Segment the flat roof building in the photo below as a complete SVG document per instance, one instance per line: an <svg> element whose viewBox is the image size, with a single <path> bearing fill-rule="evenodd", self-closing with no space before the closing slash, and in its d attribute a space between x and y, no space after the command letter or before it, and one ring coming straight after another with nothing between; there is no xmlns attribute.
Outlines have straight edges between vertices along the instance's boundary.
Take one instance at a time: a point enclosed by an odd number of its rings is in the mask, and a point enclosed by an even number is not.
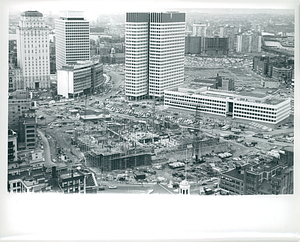
<svg viewBox="0 0 300 242"><path fill-rule="evenodd" d="M293 167L289 167L283 164L278 164L278 162L273 161L269 162L266 162L255 165L248 164L244 166L238 166L235 168L221 174L220 188L232 195L255 195L259 194L263 195L270 194L293 194Z"/></svg>
<svg viewBox="0 0 300 242"><path fill-rule="evenodd" d="M199 111L204 113L239 119L243 119L247 120L256 121L272 124L277 124L281 121L284 120L290 116L291 108L291 104L290 99L282 99L264 95L232 92L213 89L209 89L208 87L204 87L197 89L185 88L182 87L169 90L165 90L164 101L164 105L168 107L172 107L186 110L195 111L197 106Z"/></svg>
<svg viewBox="0 0 300 242"><path fill-rule="evenodd" d="M219 187L224 190L233 195L241 195L245 194L244 187L244 176L245 172L244 170L245 168L238 167L238 168L233 169L226 172L222 173Z"/></svg>
<svg viewBox="0 0 300 242"><path fill-rule="evenodd" d="M25 112L24 112L22 116L19 118L18 137L18 148L21 149L25 149L30 150L35 149L37 145L36 141L37 133L37 121L36 114L35 110L29 110Z"/></svg>
<svg viewBox="0 0 300 242"><path fill-rule="evenodd" d="M84 94L88 94L92 93L103 85L104 81L103 70L103 64L98 61L100 60L94 60L92 61L82 61L75 63L77 64L63 66L62 68L57 70L57 91L58 95L62 95L67 98L73 98Z"/></svg>
<svg viewBox="0 0 300 242"><path fill-rule="evenodd" d="M59 70L64 66L68 64L74 64L78 61L90 60L90 41L89 36L90 32L89 23L88 21L84 19L83 11L64 11L60 13L60 18L55 20L56 42L56 47L55 45L56 53L56 69Z"/></svg>
<svg viewBox="0 0 300 242"><path fill-rule="evenodd" d="M138 100L149 96L152 97L163 98L163 91L169 88L173 88L182 84L184 79L184 64L185 42L185 14L176 12L165 12L163 13L126 13L126 19L125 42L125 94L129 100Z"/></svg>
<svg viewBox="0 0 300 242"><path fill-rule="evenodd" d="M32 109L35 109L36 106L36 102L31 99L30 100L30 95L28 91L22 90L18 90L10 94L8 100L8 128L14 130L14 131L18 131L19 123L19 119L25 111Z"/></svg>
<svg viewBox="0 0 300 242"><path fill-rule="evenodd" d="M8 130L8 162L12 162L17 161L17 133L12 130Z"/></svg>

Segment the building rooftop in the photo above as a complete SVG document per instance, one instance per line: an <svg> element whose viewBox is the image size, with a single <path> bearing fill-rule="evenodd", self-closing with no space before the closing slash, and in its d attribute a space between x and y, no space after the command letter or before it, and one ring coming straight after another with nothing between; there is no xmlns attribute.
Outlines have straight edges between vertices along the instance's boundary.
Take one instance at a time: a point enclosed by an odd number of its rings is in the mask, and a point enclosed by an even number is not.
<svg viewBox="0 0 300 242"><path fill-rule="evenodd" d="M242 92L239 93L232 91L221 90L209 88L206 86L202 86L198 88L196 88L190 85L191 86L187 86L175 88L170 90L171 91L179 92L184 94L188 96L207 96L220 98L225 99L229 99L243 101L255 103L259 103L272 105L276 105L286 100L287 99L283 99L270 96L266 96L265 94L256 93Z"/></svg>
<svg viewBox="0 0 300 242"><path fill-rule="evenodd" d="M294 150L293 146L285 146L287 147L283 147L282 150L285 151L294 152Z"/></svg>
<svg viewBox="0 0 300 242"><path fill-rule="evenodd" d="M59 14L61 18L83 18L84 16L84 11L60 11Z"/></svg>
<svg viewBox="0 0 300 242"><path fill-rule="evenodd" d="M62 179L67 179L72 178L72 173L71 172L66 174L61 174L60 177ZM84 175L78 172L74 171L73 173L73 177L75 178L79 177L84 176Z"/></svg>
<svg viewBox="0 0 300 242"><path fill-rule="evenodd" d="M92 67L94 65L99 63L99 59L93 58L92 60L78 61L76 63L72 64L67 64L63 66L62 66L60 70L65 70L72 71L77 69L86 68Z"/></svg>
<svg viewBox="0 0 300 242"><path fill-rule="evenodd" d="M274 162L269 162L267 163L262 163L252 166L249 167L245 170L248 172L255 173L257 173L255 174L260 173L264 171L269 171L275 168L276 167L280 166Z"/></svg>
<svg viewBox="0 0 300 242"><path fill-rule="evenodd" d="M21 16L26 17L43 17L43 14L37 11L26 11L22 13Z"/></svg>
<svg viewBox="0 0 300 242"><path fill-rule="evenodd" d="M226 175L232 177L236 179L242 180L243 182L244 178L244 174L241 174L239 170L236 168L233 169L228 171L221 174Z"/></svg>

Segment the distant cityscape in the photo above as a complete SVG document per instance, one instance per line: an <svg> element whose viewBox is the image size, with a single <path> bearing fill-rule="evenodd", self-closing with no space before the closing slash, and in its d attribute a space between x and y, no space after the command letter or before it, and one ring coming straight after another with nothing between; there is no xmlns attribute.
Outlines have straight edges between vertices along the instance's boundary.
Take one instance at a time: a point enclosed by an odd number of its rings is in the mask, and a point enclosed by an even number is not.
<svg viewBox="0 0 300 242"><path fill-rule="evenodd" d="M84 11L61 11L58 15L51 12L43 13L37 10L9 13L8 139L7 160L8 164L7 183L8 193L33 193L54 192L58 193L133 194L155 194L215 196L230 195L274 195L294 193L294 40L294 10L231 10L196 9L187 11L129 12L122 14L100 14L97 19L87 20Z"/></svg>

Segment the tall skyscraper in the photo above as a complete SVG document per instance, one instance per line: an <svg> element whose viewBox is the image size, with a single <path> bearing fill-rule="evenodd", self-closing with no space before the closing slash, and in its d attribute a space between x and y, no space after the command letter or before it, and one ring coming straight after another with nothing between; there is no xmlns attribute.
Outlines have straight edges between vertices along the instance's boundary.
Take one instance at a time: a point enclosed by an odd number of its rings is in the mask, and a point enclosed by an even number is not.
<svg viewBox="0 0 300 242"><path fill-rule="evenodd" d="M168 12L164 13L126 13L126 19L125 42L126 53L125 51L125 94L129 100L136 100L148 97L152 97L163 98L164 90L178 86L182 84L184 79L184 63L185 41L185 14L176 12Z"/></svg>
<svg viewBox="0 0 300 242"><path fill-rule="evenodd" d="M32 89L45 88L50 88L50 75L49 52L49 30L45 23L43 18L43 14L37 11L27 11L22 13L17 30L17 59L18 65L23 71L24 88Z"/></svg>
<svg viewBox="0 0 300 242"><path fill-rule="evenodd" d="M63 65L70 64L74 64L78 61L90 60L90 43L89 36L90 30L88 21L84 19L83 11L64 11L60 13L60 18L55 21L56 41L56 70L61 69Z"/></svg>

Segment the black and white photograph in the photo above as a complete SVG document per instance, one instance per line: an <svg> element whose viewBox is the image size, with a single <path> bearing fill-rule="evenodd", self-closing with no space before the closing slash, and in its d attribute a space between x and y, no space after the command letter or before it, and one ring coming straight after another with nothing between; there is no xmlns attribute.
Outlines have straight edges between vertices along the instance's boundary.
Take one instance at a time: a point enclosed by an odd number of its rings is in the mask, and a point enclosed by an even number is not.
<svg viewBox="0 0 300 242"><path fill-rule="evenodd" d="M9 203L24 206L13 211L14 216L31 204L22 219L33 213L64 234L63 221L50 222L40 212L63 214L66 209L72 220L82 213L95 211L99 217L83 215L83 228L98 228L104 233L98 238L122 241L133 238L137 240L204 239L211 241L235 241L250 238L235 233L250 232L224 224L230 212L256 223L260 218L251 215L251 210L262 209L274 225L277 241L297 241L298 237L293 233L299 231L299 222L293 222L296 198L296 174L294 166L297 149L297 97L295 89L299 80L299 3L291 0L286 2L256 1L246 4L241 1L228 1L226 5L216 1L209 3L198 1L177 2L173 1L157 2L151 1L144 5L140 2L98 1L18 1L7 4L5 15L7 19L1 29L7 37L0 44L7 46L1 61L6 64L1 87L6 106L2 125L5 150L2 162L4 191ZM138 236L126 234L116 233L123 223L143 223L146 219L145 226L139 230ZM190 215L194 208L198 217L191 227L180 226L185 220L185 208ZM6 230L4 239L14 235L31 234L25 227L19 233L16 227ZM152 225L168 224L162 236L153 233ZM221 230L236 234L223 237L212 232ZM75 233L65 239L99 239L92 236L74 238ZM277 215L289 222L285 226L279 223ZM105 230L105 224L113 224L114 220L118 226ZM154 224L148 220L156 216L149 211L158 211ZM266 232L263 226L252 230L259 233ZM147 201L144 206L139 202L134 206L130 201ZM36 233L53 233L45 228ZM197 231L204 224L202 238ZM264 241L275 239L264 234ZM199 222L201 215L210 219ZM51 200L59 208L54 211ZM87 218L94 225L86 226ZM235 212L231 202L237 203ZM44 239L58 239L53 235ZM150 235L140 232L148 229ZM222 201L222 210L217 204ZM160 217L165 212L170 216ZM223 206L229 202L228 210ZM83 200L84 206L77 203Z"/></svg>

